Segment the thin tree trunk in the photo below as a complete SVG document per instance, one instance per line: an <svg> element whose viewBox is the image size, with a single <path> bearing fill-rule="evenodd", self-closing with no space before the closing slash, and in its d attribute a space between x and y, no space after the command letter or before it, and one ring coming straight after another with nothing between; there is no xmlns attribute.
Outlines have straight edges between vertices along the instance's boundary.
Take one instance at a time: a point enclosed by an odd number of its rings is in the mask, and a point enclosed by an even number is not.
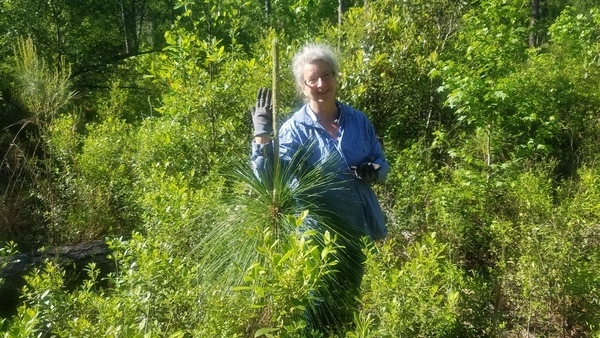
<svg viewBox="0 0 600 338"><path fill-rule="evenodd" d="M123 1L120 1L121 12L123 28L124 42L124 50L125 54L129 54L129 47L128 36L126 19L125 10L125 6L123 5Z"/></svg>
<svg viewBox="0 0 600 338"><path fill-rule="evenodd" d="M141 2L141 6L139 10L139 19L137 19L138 25L138 29L135 35L135 51L137 52L139 49L140 44L140 40L142 39L144 20L145 20L146 8L146 0L142 0Z"/></svg>
<svg viewBox="0 0 600 338"><path fill-rule="evenodd" d="M338 3L338 25L341 25L342 21L343 7L343 0L339 0Z"/></svg>
<svg viewBox="0 0 600 338"><path fill-rule="evenodd" d="M537 22L539 18L540 2L539 0L532 0L532 8L530 26L529 43L529 47L535 47L537 44Z"/></svg>
<svg viewBox="0 0 600 338"><path fill-rule="evenodd" d="M132 0L128 2L125 0L120 1L123 25L123 30L125 41L125 54L136 53L139 47L139 43L138 26L141 33L141 29L145 6L145 1ZM141 8L137 8L139 4Z"/></svg>

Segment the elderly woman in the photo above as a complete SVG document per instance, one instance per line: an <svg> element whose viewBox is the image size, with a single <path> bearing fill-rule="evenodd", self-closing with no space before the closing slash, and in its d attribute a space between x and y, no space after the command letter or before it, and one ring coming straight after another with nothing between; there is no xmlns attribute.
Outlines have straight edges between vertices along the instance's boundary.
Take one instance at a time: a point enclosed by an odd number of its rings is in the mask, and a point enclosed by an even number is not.
<svg viewBox="0 0 600 338"><path fill-rule="evenodd" d="M357 294L363 275L364 256L361 250L361 237L377 240L386 237L384 216L371 185L384 180L389 170L382 148L376 137L373 126L363 113L336 100L339 66L335 55L328 46L320 44L306 44L293 58L292 69L298 91L305 98L306 104L281 126L279 134L279 153L282 161L290 161L295 153L304 145L315 144L308 158L308 165L315 165L333 156L338 163L330 168L346 189L324 192L320 207L336 215L342 224L338 229L341 237L347 239L341 244L346 248L340 253L337 275L328 287L334 300L342 301L341 292L349 293L351 299ZM254 138L252 145L252 160L255 170L264 170L268 155L272 150L270 135L272 127L272 118L270 108L271 95L268 89L263 88L258 92L256 106L253 112ZM308 315L310 325L317 328L337 325L347 320L335 307L343 304L334 305L326 300Z"/></svg>

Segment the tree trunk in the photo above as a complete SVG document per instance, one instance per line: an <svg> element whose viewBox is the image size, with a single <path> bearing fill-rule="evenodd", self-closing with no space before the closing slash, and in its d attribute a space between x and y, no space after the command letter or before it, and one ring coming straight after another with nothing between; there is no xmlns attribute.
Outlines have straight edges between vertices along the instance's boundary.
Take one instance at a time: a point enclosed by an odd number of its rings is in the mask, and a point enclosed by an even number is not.
<svg viewBox="0 0 600 338"><path fill-rule="evenodd" d="M140 50L139 49L143 36L144 23L145 19L146 9L147 8L146 4L146 0L142 0L140 6L138 13L139 11L139 17L138 19L137 17L135 22L138 28L135 34L134 33L135 37L136 44L135 48L136 52Z"/></svg>
<svg viewBox="0 0 600 338"><path fill-rule="evenodd" d="M125 54L129 54L129 44L128 35L127 24L127 20L125 12L125 6L123 5L123 1L120 1L121 12L121 16L123 27L124 48L124 52Z"/></svg>
<svg viewBox="0 0 600 338"><path fill-rule="evenodd" d="M42 253L38 252L32 253L24 253L6 257L0 257L0 276L3 281L0 285L0 317L8 318L17 313L15 312L20 303L21 290L25 283L24 277L36 268L43 269L44 265L47 261L52 261L60 265L65 271L65 286L69 289L75 289L87 276L84 269L88 263L95 262L102 275L106 275L108 272L113 270L113 265L107 256L110 252L108 245L104 242L99 240L67 246L49 248Z"/></svg>
<svg viewBox="0 0 600 338"><path fill-rule="evenodd" d="M532 0L532 8L530 26L529 43L529 47L535 47L537 44L537 22L539 18L540 2L539 0Z"/></svg>
<svg viewBox="0 0 600 338"><path fill-rule="evenodd" d="M265 10L265 13L266 17L270 17L269 16L271 12L271 5L270 0L265 0L264 6Z"/></svg>
<svg viewBox="0 0 600 338"><path fill-rule="evenodd" d="M341 25L342 21L343 9L343 0L339 0L338 3L338 25Z"/></svg>

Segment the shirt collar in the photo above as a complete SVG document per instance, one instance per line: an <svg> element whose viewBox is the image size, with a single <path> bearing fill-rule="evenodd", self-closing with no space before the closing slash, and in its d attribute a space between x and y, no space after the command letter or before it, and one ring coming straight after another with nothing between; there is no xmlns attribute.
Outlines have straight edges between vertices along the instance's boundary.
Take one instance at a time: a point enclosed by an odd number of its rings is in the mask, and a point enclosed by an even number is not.
<svg viewBox="0 0 600 338"><path fill-rule="evenodd" d="M318 123L319 119L316 114L312 109L309 104L306 104L306 111L307 115L311 118L312 122L316 123L317 121ZM342 108L340 104L336 101L336 103L335 103L338 110L338 118L335 120L337 121L341 121L342 115Z"/></svg>
<svg viewBox="0 0 600 338"><path fill-rule="evenodd" d="M306 112L307 114L311 119L315 123L319 121L319 119L316 115L314 111L312 109L308 103L306 106Z"/></svg>

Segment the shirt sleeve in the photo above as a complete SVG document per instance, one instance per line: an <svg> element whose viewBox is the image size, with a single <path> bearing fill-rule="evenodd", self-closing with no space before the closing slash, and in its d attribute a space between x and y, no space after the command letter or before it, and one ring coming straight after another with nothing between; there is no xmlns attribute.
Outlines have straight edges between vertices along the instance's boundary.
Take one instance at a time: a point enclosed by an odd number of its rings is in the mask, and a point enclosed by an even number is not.
<svg viewBox="0 0 600 338"><path fill-rule="evenodd" d="M258 144L253 139L252 143L252 147L251 160L254 173L259 177L261 176L260 173L264 173L265 170L269 164L266 162L272 161L273 157L273 140L266 144Z"/></svg>
<svg viewBox="0 0 600 338"><path fill-rule="evenodd" d="M269 168L273 168L273 163L275 155L274 148L275 144L275 140L271 139L269 143L265 144L259 144L252 140L252 145L251 160L254 173L259 177L263 176ZM288 124L284 124L280 130L279 134L278 143L279 148L278 154L280 163L285 162L290 162L292 159L299 146L299 142L297 139L292 127Z"/></svg>
<svg viewBox="0 0 600 338"><path fill-rule="evenodd" d="M370 156L369 156L371 161L381 166L378 172L378 176L376 182L381 183L386 179L390 169L390 167L385 157L381 144L378 140L373 126L370 121L367 120L369 131L369 136L371 145Z"/></svg>
<svg viewBox="0 0 600 338"><path fill-rule="evenodd" d="M389 172L390 167L388 163L385 158L382 147L379 141L375 137L375 141L371 153L371 157L375 160L371 161L381 166L378 172L377 182L382 182L386 179Z"/></svg>

